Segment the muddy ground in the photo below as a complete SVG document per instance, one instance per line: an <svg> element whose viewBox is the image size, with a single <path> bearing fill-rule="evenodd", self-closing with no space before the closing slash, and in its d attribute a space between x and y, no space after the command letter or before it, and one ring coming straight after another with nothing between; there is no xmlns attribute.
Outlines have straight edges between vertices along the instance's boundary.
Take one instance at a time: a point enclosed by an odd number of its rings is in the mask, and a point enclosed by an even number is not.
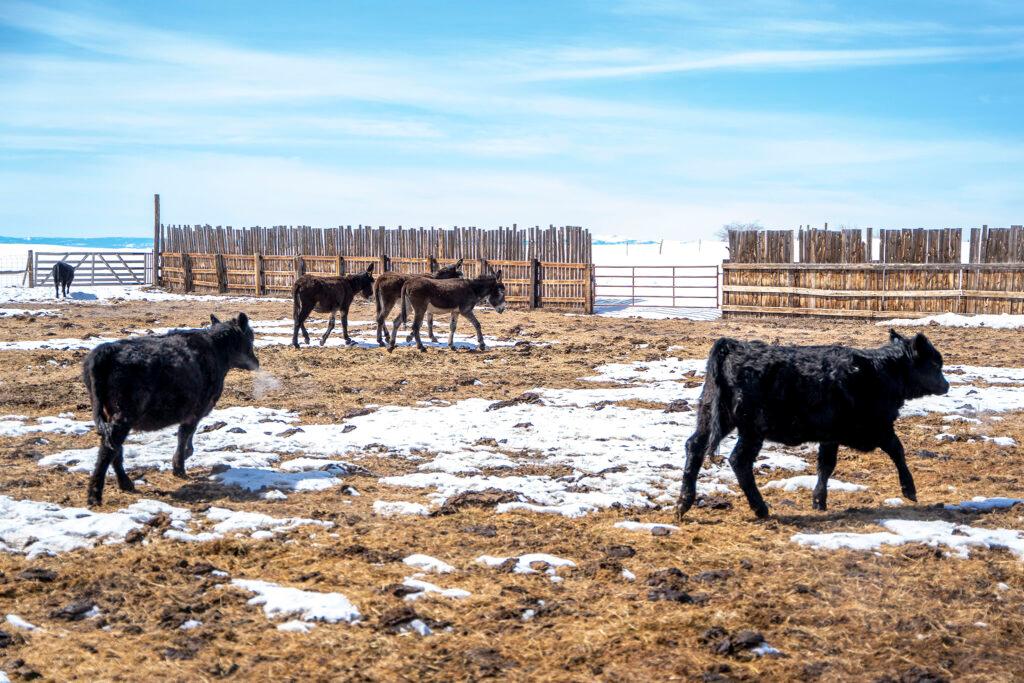
<svg viewBox="0 0 1024 683"><path fill-rule="evenodd" d="M352 478L360 497L329 491L294 494L273 503L204 481L210 471L192 467L189 482L151 471L140 494L126 494L109 484L103 511L120 509L142 496L200 511L211 504L334 521L337 537L303 527L271 541L229 538L197 545L165 540L158 526L147 530L148 543L107 545L34 560L0 552L0 612L17 614L42 629L29 633L0 624L0 667L14 680L267 680L647 680L994 681L1024 677L1024 562L1004 550L976 550L965 560L919 544L872 552L812 550L789 540L796 531L875 530L877 518L942 519L989 527L1024 528L1022 507L982 515L938 510L935 505L983 496L1024 496L1024 456L1020 448L999 448L989 443L936 443L933 436L947 427L936 414L898 422L920 499L901 508L883 507L883 499L900 495L895 473L885 454L841 451L836 477L870 487L865 492L832 494L828 513L813 512L809 493L762 489L774 516L757 522L739 497L726 509L694 508L677 533L661 536L612 528L619 519L672 523L671 510L608 510L576 518L469 507L444 516L383 518L372 514L374 500L427 501L423 490L382 486L376 478L410 471L408 460L353 453L373 475ZM258 351L263 367L282 381L282 387L256 400L250 374L232 372L219 407L256 404L298 410L303 422L336 422L367 404L410 405L425 399L513 398L534 387L576 387L599 363L704 357L715 339L723 335L774 342L880 345L887 331L871 323L810 320L645 321L513 311L480 315L487 334L531 343L477 353L440 351L270 347ZM61 317L0 320L0 340L122 335L137 328L202 325L211 312L230 316L239 303L168 302L59 306ZM68 412L88 420L88 398L79 378L84 351L1 351L0 412L43 417ZM309 590L342 592L363 612L360 624L320 624L308 634L282 632L238 590L221 588L206 564L237 577L262 579ZM93 436L50 436L42 446L32 437L0 438L0 495L84 507L86 475L37 466L37 458L59 450L94 446ZM926 330L948 363L1024 367L1020 331L937 328ZM464 600L429 597L408 604L391 588L411 572L400 560L411 553L428 553L460 568L455 584L473 594ZM542 551L576 561L556 584L543 574L511 574L473 564L477 555L515 555ZM96 603L102 617L71 622L54 615L60 608L81 598ZM429 638L393 630L408 607L437 628ZM286 318L291 312L284 301L243 304L253 319ZM999 433L1024 443L1024 412L1006 414ZM755 657L743 644L753 629L782 654ZM370 307L359 303L351 318L370 320ZM41 582L26 569L50 569L55 575ZM204 623L192 631L178 628L189 617ZM633 583L621 577L624 566L637 576Z"/></svg>

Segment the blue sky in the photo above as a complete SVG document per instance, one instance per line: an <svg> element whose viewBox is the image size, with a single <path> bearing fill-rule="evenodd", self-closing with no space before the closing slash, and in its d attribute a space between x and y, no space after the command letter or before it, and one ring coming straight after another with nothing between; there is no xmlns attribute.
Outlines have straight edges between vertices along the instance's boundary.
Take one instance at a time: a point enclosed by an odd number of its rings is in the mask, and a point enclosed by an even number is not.
<svg viewBox="0 0 1024 683"><path fill-rule="evenodd" d="M103 2L32 3L0 1L0 235L143 235L152 229L152 193L162 194L164 222L228 224L520 225L579 224L601 234L677 239L709 237L724 223L757 221L781 229L808 223L868 227L966 227L1024 223L1024 2L998 0L907 2L671 2L660 0L565 2Z"/></svg>

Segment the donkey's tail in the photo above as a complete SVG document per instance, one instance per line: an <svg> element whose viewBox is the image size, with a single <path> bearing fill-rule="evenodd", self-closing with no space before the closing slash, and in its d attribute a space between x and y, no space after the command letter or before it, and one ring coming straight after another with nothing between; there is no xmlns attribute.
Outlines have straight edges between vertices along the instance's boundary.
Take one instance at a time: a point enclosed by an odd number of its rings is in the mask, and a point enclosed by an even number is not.
<svg viewBox="0 0 1024 683"><path fill-rule="evenodd" d="M373 281L373 290L375 306L375 310L378 321L382 318L384 306L383 297L381 290L380 281L379 278Z"/></svg>
<svg viewBox="0 0 1024 683"><path fill-rule="evenodd" d="M403 326L407 324L408 312L409 305L408 302L408 295L407 290L408 284L404 284L402 288L401 295L402 300L400 312L400 319Z"/></svg>
<svg viewBox="0 0 1024 683"><path fill-rule="evenodd" d="M90 396L95 427L101 438L105 441L109 438L111 410L107 404L108 394L108 380L112 370L115 348L109 344L101 344L92 351L87 358L83 369L83 381Z"/></svg>
<svg viewBox="0 0 1024 683"><path fill-rule="evenodd" d="M708 406L710 414L710 428L705 455L712 455L725 435L722 423L722 409L728 410L727 403L730 399L728 385L723 385L720 380L722 371L722 367L729 353L736 348L737 344L735 340L723 337L716 341L709 355L707 365L704 385L701 396L701 403Z"/></svg>

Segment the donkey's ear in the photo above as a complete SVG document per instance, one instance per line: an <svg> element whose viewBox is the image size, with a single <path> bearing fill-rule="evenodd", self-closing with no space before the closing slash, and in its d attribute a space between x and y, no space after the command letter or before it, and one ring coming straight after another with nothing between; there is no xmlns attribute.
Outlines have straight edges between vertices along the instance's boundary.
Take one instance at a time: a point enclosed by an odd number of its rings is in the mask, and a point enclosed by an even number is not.
<svg viewBox="0 0 1024 683"><path fill-rule="evenodd" d="M502 274L502 270L500 269L495 272L495 278L499 283L501 280Z"/></svg>
<svg viewBox="0 0 1024 683"><path fill-rule="evenodd" d="M456 269L461 267L463 263L463 258L461 258L454 264L454 268L456 268Z"/></svg>
<svg viewBox="0 0 1024 683"><path fill-rule="evenodd" d="M366 269L367 274L368 273L372 273L374 269L375 264L371 262Z"/></svg>
<svg viewBox="0 0 1024 683"><path fill-rule="evenodd" d="M211 324L214 325L219 324L221 321L213 314L211 314L210 317Z"/></svg>
<svg viewBox="0 0 1024 683"><path fill-rule="evenodd" d="M240 312L237 317L237 322L239 326L242 330L246 330L249 326L249 321L248 317L244 312Z"/></svg>
<svg viewBox="0 0 1024 683"><path fill-rule="evenodd" d="M890 343L902 342L906 342L905 338L898 333L894 329L890 328L889 333Z"/></svg>

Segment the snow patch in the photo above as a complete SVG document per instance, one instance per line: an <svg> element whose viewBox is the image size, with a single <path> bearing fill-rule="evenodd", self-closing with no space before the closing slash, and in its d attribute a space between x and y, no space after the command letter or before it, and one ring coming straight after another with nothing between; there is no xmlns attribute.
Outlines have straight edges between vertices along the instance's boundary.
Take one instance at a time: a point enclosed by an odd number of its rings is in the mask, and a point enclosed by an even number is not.
<svg viewBox="0 0 1024 683"><path fill-rule="evenodd" d="M256 595L247 601L249 605L262 606L266 616L270 619L297 615L300 621L321 621L329 623L345 622L350 623L357 623L361 616L359 611L344 595L335 592L327 593L302 590L260 580L234 579L230 584Z"/></svg>
<svg viewBox="0 0 1024 683"><path fill-rule="evenodd" d="M817 484L817 476L813 475L803 475L785 479L769 481L764 486L764 488L773 489L781 489L787 492L793 492L799 490L813 490ZM839 491L854 492L867 490L867 486L845 482L837 479L830 479L828 486L830 492L835 491Z"/></svg>

